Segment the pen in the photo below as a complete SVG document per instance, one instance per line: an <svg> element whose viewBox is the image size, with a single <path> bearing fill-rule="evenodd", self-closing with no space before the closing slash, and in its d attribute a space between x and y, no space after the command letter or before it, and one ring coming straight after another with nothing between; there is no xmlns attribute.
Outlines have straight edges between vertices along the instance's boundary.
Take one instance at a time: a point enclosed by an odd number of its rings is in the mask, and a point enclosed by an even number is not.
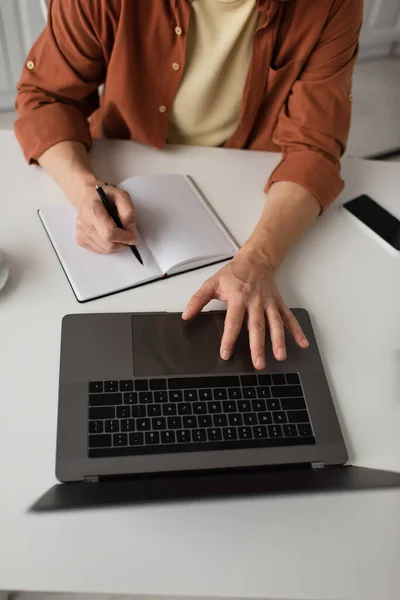
<svg viewBox="0 0 400 600"><path fill-rule="evenodd" d="M117 228L123 229L116 207L111 203L101 186L97 185L95 187L98 194L108 214L113 221ZM130 245L129 247L131 251L140 263L143 265L143 261L139 252L135 245Z"/></svg>

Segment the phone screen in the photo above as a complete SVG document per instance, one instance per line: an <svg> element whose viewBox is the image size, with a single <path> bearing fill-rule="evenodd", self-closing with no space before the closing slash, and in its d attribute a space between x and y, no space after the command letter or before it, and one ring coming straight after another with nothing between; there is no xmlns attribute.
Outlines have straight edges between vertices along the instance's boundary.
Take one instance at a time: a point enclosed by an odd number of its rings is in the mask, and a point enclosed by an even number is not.
<svg viewBox="0 0 400 600"><path fill-rule="evenodd" d="M373 199L366 195L362 195L342 205L346 209L399 252L400 250L400 221L373 200Z"/></svg>

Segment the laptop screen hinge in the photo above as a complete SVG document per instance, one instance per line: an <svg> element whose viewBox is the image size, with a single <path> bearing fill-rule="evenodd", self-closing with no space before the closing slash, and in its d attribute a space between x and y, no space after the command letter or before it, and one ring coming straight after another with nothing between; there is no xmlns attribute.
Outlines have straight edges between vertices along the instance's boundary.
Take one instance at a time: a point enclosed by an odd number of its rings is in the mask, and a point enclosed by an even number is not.
<svg viewBox="0 0 400 600"><path fill-rule="evenodd" d="M97 476L85 476L84 478L84 482L89 483L98 483L99 481L99 477Z"/></svg>
<svg viewBox="0 0 400 600"><path fill-rule="evenodd" d="M321 461L315 461L317 462L312 462L311 465L312 469L323 469L324 467L324 463Z"/></svg>

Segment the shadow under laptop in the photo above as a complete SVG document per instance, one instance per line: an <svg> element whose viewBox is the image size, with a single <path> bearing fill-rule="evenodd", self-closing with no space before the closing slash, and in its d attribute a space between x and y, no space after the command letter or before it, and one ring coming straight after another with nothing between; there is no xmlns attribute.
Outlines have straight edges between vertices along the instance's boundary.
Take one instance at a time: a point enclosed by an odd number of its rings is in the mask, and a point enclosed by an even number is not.
<svg viewBox="0 0 400 600"><path fill-rule="evenodd" d="M262 469L188 473L136 476L132 478L112 478L98 482L78 482L54 485L30 507L29 512L42 512L81 509L89 509L114 506L185 502L192 501L272 495L363 491L391 488L400 488L400 473L350 466L343 466L313 469L308 466L298 468L285 467Z"/></svg>

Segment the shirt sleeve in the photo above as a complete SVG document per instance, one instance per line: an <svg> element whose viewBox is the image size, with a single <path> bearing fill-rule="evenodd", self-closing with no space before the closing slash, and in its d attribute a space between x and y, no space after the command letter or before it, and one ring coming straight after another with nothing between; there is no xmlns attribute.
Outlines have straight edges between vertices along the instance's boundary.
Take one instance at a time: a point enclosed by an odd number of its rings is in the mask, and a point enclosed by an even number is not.
<svg viewBox="0 0 400 600"><path fill-rule="evenodd" d="M88 117L98 106L98 87L104 82L106 68L101 44L97 38L86 0L50 0L47 26L33 46L26 60L17 89L16 107L20 115L15 124L15 132L28 163L35 162L48 148L62 141L71 140L80 142L89 148L91 144Z"/></svg>
<svg viewBox="0 0 400 600"><path fill-rule="evenodd" d="M319 40L301 75L294 85L286 104L280 114L273 138L274 143L282 149L282 160L271 175L266 187L266 192L275 182L286 181L298 183L315 195L319 202L322 210L328 207L340 193L344 185L340 175L340 158L345 150L350 126L352 97L351 96L352 76L357 55L359 37L363 15L363 0L334 0L331 13Z"/></svg>

